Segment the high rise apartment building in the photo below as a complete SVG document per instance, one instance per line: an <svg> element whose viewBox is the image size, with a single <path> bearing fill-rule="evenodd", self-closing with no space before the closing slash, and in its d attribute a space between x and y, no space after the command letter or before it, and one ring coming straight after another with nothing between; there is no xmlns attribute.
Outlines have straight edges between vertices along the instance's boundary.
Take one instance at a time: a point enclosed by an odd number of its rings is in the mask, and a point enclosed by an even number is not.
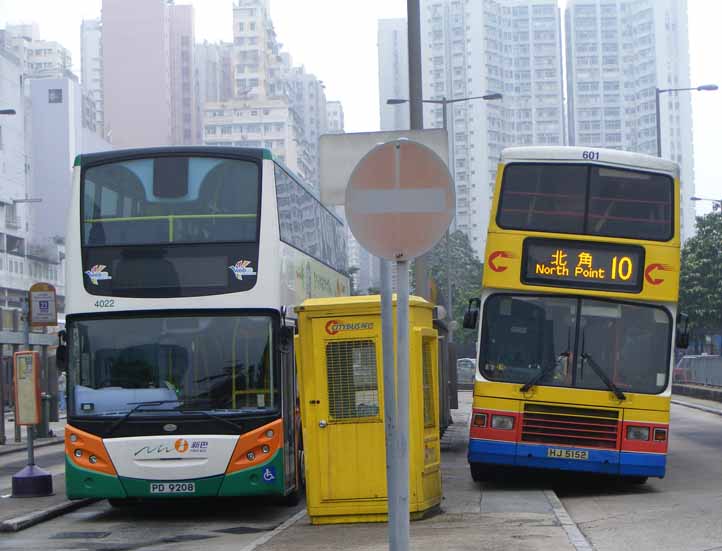
<svg viewBox="0 0 722 551"><path fill-rule="evenodd" d="M102 52L102 23L100 18L97 19L85 20L81 21L81 82L82 88L89 101L93 102L94 123L97 131L104 136L103 73Z"/></svg>
<svg viewBox="0 0 722 551"><path fill-rule="evenodd" d="M326 130L326 103L323 85L316 77L305 72L302 67L293 67L289 53L281 53L281 45L277 40L270 15L269 0L237 0L233 8L233 44L230 50L232 97L228 98L220 92L218 101L205 101L203 105L203 143L215 145L229 145L266 148L316 190L318 183L318 138ZM204 59L204 72L218 71L210 78L219 83L204 93L206 98L212 98L217 90L222 89L225 76L221 74L225 66L221 59L222 51L214 52L209 48L197 49L197 57Z"/></svg>
<svg viewBox="0 0 722 551"><path fill-rule="evenodd" d="M434 100L467 98L494 93L503 94L502 99L485 101L477 99L447 105L450 165L455 180L457 204L454 226L468 235L477 256L483 257L492 194L498 160L502 149L507 146L536 144L561 145L565 143L560 18L556 0L481 0L477 2L463 2L459 0L422 0L422 46L423 98ZM398 129L408 116L392 122L389 110L395 107L384 105L389 96L400 96L405 99L403 84L408 82L408 68L400 63L405 45L404 23L383 21L379 22L379 55L380 63L382 129ZM443 126L443 106L426 103L424 110L424 125L429 129ZM384 77L398 82L383 84ZM392 48L388 53L382 48Z"/></svg>
<svg viewBox="0 0 722 551"><path fill-rule="evenodd" d="M24 75L28 78L42 78L63 77L70 73L72 68L72 59L70 51L57 42L40 39L37 23L29 24L7 25L3 32L2 44L5 49L13 54L20 60Z"/></svg>
<svg viewBox="0 0 722 551"><path fill-rule="evenodd" d="M173 143L179 145L192 145L201 143L200 126L200 107L197 101L198 84L195 79L194 60L194 46L195 42L194 27L194 10L191 4L178 5L168 4L169 24L169 48L172 133Z"/></svg>
<svg viewBox="0 0 722 551"><path fill-rule="evenodd" d="M377 40L378 50L380 127L382 131L405 129L409 128L409 104L387 105L387 99L405 99L409 98L407 19L398 18L396 19L381 19L378 23L378 36Z"/></svg>
<svg viewBox="0 0 722 551"><path fill-rule="evenodd" d="M690 75L686 0L570 0L565 15L567 46L567 86L570 142L575 145L611 147L653 155L657 155L655 88L690 88ZM660 96L662 156L680 163L682 184L681 227L683 240L694 233L695 212L690 199L694 194L691 100L689 92L664 93Z"/></svg>
<svg viewBox="0 0 722 551"><path fill-rule="evenodd" d="M102 0L102 53L105 131L117 147L131 147L169 145L173 143L170 55L169 48L169 23L168 6L166 0Z"/></svg>
<svg viewBox="0 0 722 551"><path fill-rule="evenodd" d="M233 97L233 71L232 56L233 48L232 44L223 42L211 43L205 41L194 46L194 59L195 79L198 85L197 101L201 109L208 102L225 102Z"/></svg>
<svg viewBox="0 0 722 551"><path fill-rule="evenodd" d="M328 101L326 105L327 121L327 127L326 132L331 134L345 133L344 127L345 129L344 114L343 107L340 101Z"/></svg>

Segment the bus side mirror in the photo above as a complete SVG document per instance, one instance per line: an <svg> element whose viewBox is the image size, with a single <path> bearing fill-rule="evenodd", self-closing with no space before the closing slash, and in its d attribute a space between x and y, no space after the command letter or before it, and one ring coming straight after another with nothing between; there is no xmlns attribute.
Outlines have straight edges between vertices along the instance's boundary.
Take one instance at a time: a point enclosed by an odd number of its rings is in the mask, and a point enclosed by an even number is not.
<svg viewBox="0 0 722 551"><path fill-rule="evenodd" d="M681 313L677 313L676 326L675 344L677 348L684 349L688 348L690 336L689 333L688 324L689 318L687 314Z"/></svg>
<svg viewBox="0 0 722 551"><path fill-rule="evenodd" d="M475 329L478 324L479 313L480 307L480 298L473 298L469 300L467 310L464 315L463 324L464 329Z"/></svg>
<svg viewBox="0 0 722 551"><path fill-rule="evenodd" d="M294 336L294 328L289 326L283 326L280 328L279 337L279 347L282 353L289 353L292 348Z"/></svg>
<svg viewBox="0 0 722 551"><path fill-rule="evenodd" d="M56 364L58 371L62 372L67 371L68 362L67 349L66 339L66 335L65 331L60 331L58 334L58 345L56 351Z"/></svg>

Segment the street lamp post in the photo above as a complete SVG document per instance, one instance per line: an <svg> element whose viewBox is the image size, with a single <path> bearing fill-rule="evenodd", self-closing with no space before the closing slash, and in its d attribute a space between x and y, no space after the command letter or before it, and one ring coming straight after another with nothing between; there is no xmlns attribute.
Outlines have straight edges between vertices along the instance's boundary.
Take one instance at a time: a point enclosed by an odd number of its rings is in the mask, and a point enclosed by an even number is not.
<svg viewBox="0 0 722 551"><path fill-rule="evenodd" d="M447 109L448 105L459 102L479 99L487 101L504 99L502 93L492 93L487 95L469 97L448 99L445 96L438 100L424 99L420 100L420 103L424 103L437 104L442 106L442 128L447 132L447 141L453 145L453 140L449 140L448 129L448 122ZM449 321L449 342L453 342L453 332L451 324L453 320L452 289L451 280L450 257L450 233L447 228L446 237L446 257L447 267L446 271L447 301ZM396 105L408 103L408 99L391 98L386 100L388 105ZM454 155L450 153L449 158L450 170L453 176L454 164Z"/></svg>
<svg viewBox="0 0 722 551"><path fill-rule="evenodd" d="M714 84L706 84L695 87L683 88L675 88L665 89L655 88L656 125L657 153L657 157L662 157L661 132L661 119L660 96L663 93L686 91L714 91L718 90L718 85Z"/></svg>
<svg viewBox="0 0 722 551"><path fill-rule="evenodd" d="M694 196L690 198L690 200L695 201L704 201L711 202L713 205L713 211L722 210L722 199L705 198L696 196Z"/></svg>

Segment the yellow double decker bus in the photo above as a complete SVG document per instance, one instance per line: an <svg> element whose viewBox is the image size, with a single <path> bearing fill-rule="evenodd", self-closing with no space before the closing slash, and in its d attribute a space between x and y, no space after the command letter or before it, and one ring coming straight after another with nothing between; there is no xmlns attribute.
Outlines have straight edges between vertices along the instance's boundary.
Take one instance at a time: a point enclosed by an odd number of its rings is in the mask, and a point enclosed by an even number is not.
<svg viewBox="0 0 722 551"><path fill-rule="evenodd" d="M482 297L470 301L464 326L479 328L477 373L475 378L468 458L473 479L481 480L490 467L498 465L605 473L643 483L649 476L664 477L668 442L673 346L686 346L686 316L677 313L680 258L680 193L679 168L675 163L655 157L613 150L566 147L507 148L502 155L495 186L486 247Z"/></svg>

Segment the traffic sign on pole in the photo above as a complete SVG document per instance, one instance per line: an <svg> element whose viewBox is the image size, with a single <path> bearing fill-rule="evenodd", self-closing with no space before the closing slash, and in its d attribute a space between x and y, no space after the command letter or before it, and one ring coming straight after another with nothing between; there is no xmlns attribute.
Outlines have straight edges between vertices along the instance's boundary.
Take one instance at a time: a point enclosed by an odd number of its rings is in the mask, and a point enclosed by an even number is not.
<svg viewBox="0 0 722 551"><path fill-rule="evenodd" d="M396 393L392 385L384 393L386 440L389 533L390 550L407 551L409 547L409 300L408 261L430 250L446 232L453 217L455 202L454 184L447 167L434 151L419 143L407 140L396 140L377 146L365 155L353 170L346 191L346 217L353 235L364 248L383 259L396 261L398 288L397 315L397 368L394 374L393 347L387 348L393 341L393 322L391 318L391 293L388 269L385 265L382 292L382 335L385 383L396 380Z"/></svg>
<svg viewBox="0 0 722 551"><path fill-rule="evenodd" d="M346 217L353 235L362 246L375 255L390 260L410 260L430 250L444 234L454 216L455 194L452 178L446 165L433 150L419 143L408 140L397 140L377 146L364 156L353 170L346 191Z"/></svg>
<svg viewBox="0 0 722 551"><path fill-rule="evenodd" d="M45 283L36 283L31 286L29 291L30 309L30 325L33 327L38 327L57 326L56 292L52 285Z"/></svg>

